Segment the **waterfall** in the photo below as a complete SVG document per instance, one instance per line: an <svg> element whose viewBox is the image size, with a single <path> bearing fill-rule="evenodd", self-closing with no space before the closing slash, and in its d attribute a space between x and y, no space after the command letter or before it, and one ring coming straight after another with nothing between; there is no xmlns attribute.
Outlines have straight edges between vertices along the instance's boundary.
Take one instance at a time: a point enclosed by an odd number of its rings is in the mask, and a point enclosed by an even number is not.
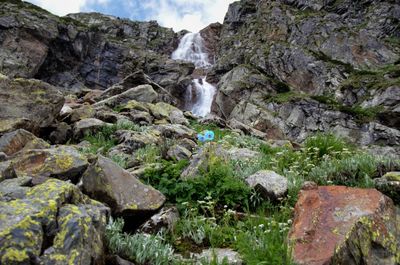
<svg viewBox="0 0 400 265"><path fill-rule="evenodd" d="M185 107L195 115L203 117L210 113L213 99L216 91L215 87L206 81L206 76L202 76L199 78L195 78L187 88L185 99ZM197 69L202 69L204 70L212 66L209 61L207 53L204 46L204 41L200 34L201 33L187 33L181 40L179 46L172 54L171 59L188 61L193 63Z"/></svg>

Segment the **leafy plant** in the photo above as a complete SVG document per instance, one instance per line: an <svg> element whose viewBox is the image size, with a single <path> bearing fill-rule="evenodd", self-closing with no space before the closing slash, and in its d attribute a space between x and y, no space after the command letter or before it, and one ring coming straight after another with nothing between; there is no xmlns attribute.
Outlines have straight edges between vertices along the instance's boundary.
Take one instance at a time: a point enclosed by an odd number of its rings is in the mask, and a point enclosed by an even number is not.
<svg viewBox="0 0 400 265"><path fill-rule="evenodd" d="M123 219L118 219L116 220L111 220L106 229L106 236L108 247L112 253L119 255L122 257L143 265L148 264L161 265L172 264L175 259L173 255L174 251L171 245L165 243L162 234L153 235L143 234L138 234L130 235L122 232L124 224Z"/></svg>

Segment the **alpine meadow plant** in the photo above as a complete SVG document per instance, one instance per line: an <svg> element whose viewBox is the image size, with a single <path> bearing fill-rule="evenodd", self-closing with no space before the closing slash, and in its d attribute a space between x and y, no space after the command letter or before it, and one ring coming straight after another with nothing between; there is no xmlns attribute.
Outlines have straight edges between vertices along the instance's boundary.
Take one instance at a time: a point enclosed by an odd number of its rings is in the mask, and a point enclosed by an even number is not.
<svg viewBox="0 0 400 265"><path fill-rule="evenodd" d="M136 264L145 265L149 264L160 265L173 264L174 260L174 251L171 245L165 243L162 234L153 235L138 233L139 234L130 235L122 232L124 224L123 219L119 219L115 220L110 220L110 222L106 228L106 239L111 252L136 263Z"/></svg>

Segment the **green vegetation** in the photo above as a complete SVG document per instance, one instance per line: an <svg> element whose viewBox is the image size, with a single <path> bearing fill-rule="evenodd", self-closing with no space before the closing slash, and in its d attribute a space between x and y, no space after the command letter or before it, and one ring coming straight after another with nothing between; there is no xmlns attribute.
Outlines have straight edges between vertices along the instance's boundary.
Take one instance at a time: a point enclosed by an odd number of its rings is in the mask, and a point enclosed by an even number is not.
<svg viewBox="0 0 400 265"><path fill-rule="evenodd" d="M372 90L373 89L385 89L395 85L400 86L400 69L399 65L392 64L394 65L387 65L378 69L370 70L356 71L352 71L348 79L342 83L342 89L355 89L364 88Z"/></svg>
<svg viewBox="0 0 400 265"><path fill-rule="evenodd" d="M186 160L176 161L161 160L160 167L147 169L142 180L162 192L167 197L167 203L176 205L182 216L172 231L163 231L157 235L147 236L142 234L130 235L122 233L120 220L111 223L107 229L108 239L111 251L139 264L191 264L175 259L173 253L189 258L190 253L199 253L206 248L230 248L238 252L246 264L293 264L290 255L291 247L288 243L287 236L292 222L293 208L297 200L297 195L304 181L313 181L320 185L342 185L358 187L372 187L372 177L378 175L378 168L392 168L393 161L377 158L362 152L354 146L332 134L319 133L307 139L300 148L294 149L289 142L285 146L273 148L262 140L218 128L215 124L203 125L192 122L192 126L199 132L208 129L214 130L216 137L215 142L201 145L205 161L197 166L198 171L193 178L184 179L180 176L190 163ZM288 197L279 202L270 202L246 185L244 179L255 172L265 169L272 170L286 177L289 182ZM248 160L232 161L219 154L219 148L233 148L246 148L260 153L260 157ZM137 156L142 158L144 163L154 163L161 155L162 147L149 145L138 152ZM219 264L215 258L211 261L202 260L202 264ZM145 252L136 244L140 244L150 249Z"/></svg>

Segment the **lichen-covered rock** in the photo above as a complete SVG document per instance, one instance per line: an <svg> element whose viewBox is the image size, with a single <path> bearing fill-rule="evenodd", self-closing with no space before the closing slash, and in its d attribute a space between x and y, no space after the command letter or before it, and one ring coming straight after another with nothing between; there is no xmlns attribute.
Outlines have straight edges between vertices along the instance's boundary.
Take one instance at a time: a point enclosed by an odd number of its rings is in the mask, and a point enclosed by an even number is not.
<svg viewBox="0 0 400 265"><path fill-rule="evenodd" d="M32 149L45 149L51 147L48 143L27 131L23 129L18 129L18 130L4 134L0 139L0 152L3 152L9 156L21 151Z"/></svg>
<svg viewBox="0 0 400 265"><path fill-rule="evenodd" d="M31 264L32 259L41 264L81 264L102 264L104 252L103 245L103 238L109 210L105 206L86 197L72 184L54 179L34 187L24 187L30 179L22 181L18 178L9 181L5 186L13 187L13 194L5 193L3 187L0 193L0 242L0 258L1 264Z"/></svg>
<svg viewBox="0 0 400 265"><path fill-rule="evenodd" d="M64 180L70 180L74 183L77 183L80 176L88 166L88 160L74 148L66 146L60 146L60 147L48 149L34 149L26 151L22 153L12 160L15 171L19 177L24 176L29 176L33 177L33 182L36 184L41 183L48 178L56 178Z"/></svg>
<svg viewBox="0 0 400 265"><path fill-rule="evenodd" d="M164 195L150 186L145 185L128 172L120 167L110 159L103 157L99 155L97 161L91 165L83 175L83 191L91 197L108 205L112 210L113 214L120 215L127 217L137 215L144 212L149 213L154 212L161 208L165 201Z"/></svg>
<svg viewBox="0 0 400 265"><path fill-rule="evenodd" d="M59 114L64 102L64 99L61 93L54 87L48 84L38 80L17 78L19 79L0 78L0 135L20 128L25 129L36 134L40 129L48 126L54 121L55 117Z"/></svg>
<svg viewBox="0 0 400 265"><path fill-rule="evenodd" d="M391 198L396 204L400 203L400 172L388 172L381 178L374 179L375 184L375 188L382 192L384 194Z"/></svg>
<svg viewBox="0 0 400 265"><path fill-rule="evenodd" d="M151 131L137 132L126 130L120 130L115 133L117 139L120 144L112 149L122 150L125 153L131 154L138 149L145 147L147 145L155 145L160 144L162 140L160 136L158 131Z"/></svg>
<svg viewBox="0 0 400 265"><path fill-rule="evenodd" d="M286 178L272 171L262 170L246 178L246 182L250 187L255 189L265 198L274 201L281 199L285 197L288 191L288 182Z"/></svg>
<svg viewBox="0 0 400 265"><path fill-rule="evenodd" d="M400 241L398 221L399 215L396 216L396 209L391 199L374 189L362 189L339 186L331 186L327 187L318 187L308 190L302 190L295 208L295 218L288 238L293 244L293 258L296 264L318 265L327 264L398 264L400 260Z"/></svg>

